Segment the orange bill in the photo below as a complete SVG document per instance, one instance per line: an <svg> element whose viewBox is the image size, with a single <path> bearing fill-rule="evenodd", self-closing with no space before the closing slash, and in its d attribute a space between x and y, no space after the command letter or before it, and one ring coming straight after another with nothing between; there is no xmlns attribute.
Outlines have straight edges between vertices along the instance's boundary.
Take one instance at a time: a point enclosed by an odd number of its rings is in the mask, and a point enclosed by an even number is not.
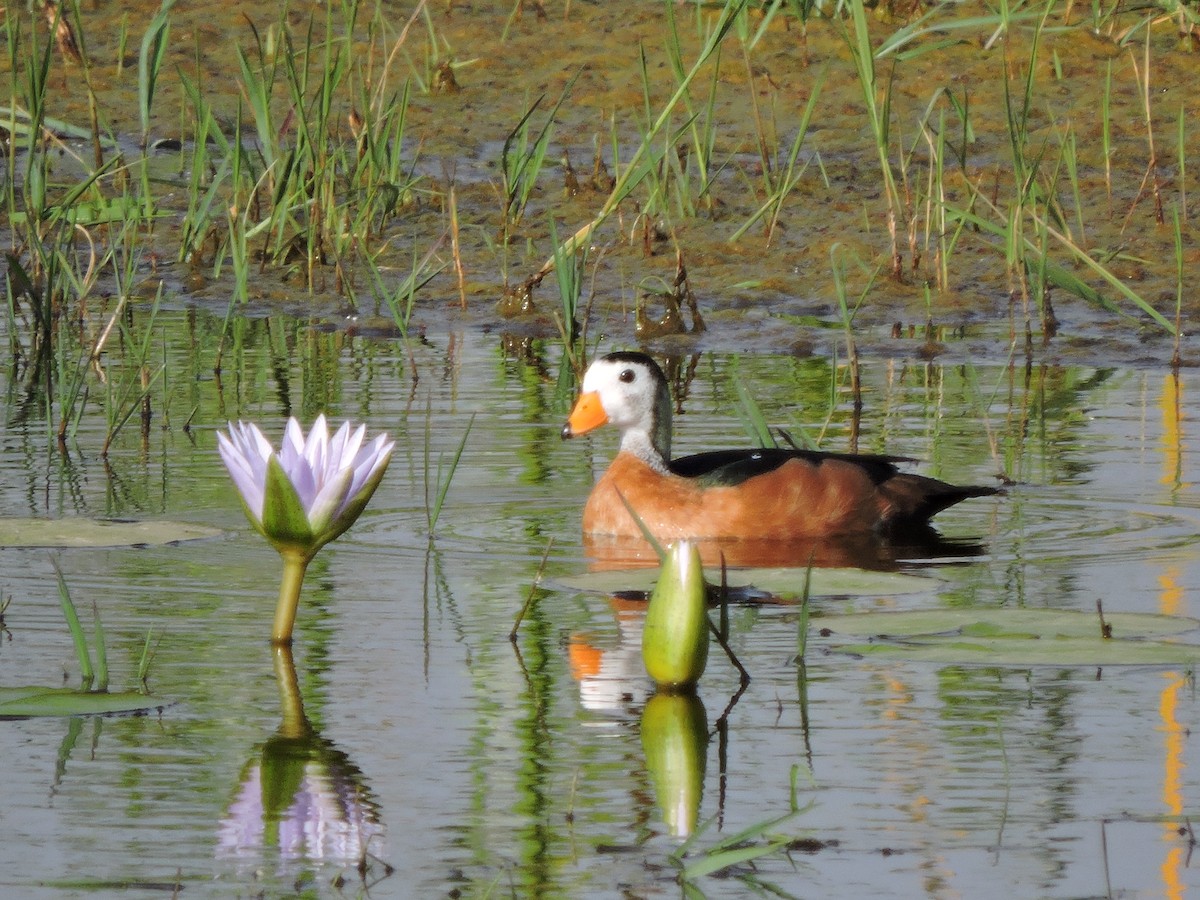
<svg viewBox="0 0 1200 900"><path fill-rule="evenodd" d="M603 407L598 392L587 392L580 395L569 417L564 432L564 436L574 436L586 433L604 424L608 421L607 415Z"/></svg>

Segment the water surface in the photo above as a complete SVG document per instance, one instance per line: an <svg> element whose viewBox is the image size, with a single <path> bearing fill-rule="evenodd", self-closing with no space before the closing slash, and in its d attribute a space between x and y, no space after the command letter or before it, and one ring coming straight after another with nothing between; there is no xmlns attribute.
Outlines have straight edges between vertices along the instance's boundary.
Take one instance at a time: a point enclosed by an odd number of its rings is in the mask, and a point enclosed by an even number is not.
<svg viewBox="0 0 1200 900"><path fill-rule="evenodd" d="M587 568L577 521L591 483L613 450L613 435L563 444L557 436L566 407L554 348L537 344L515 357L498 338L469 331L409 344L332 334L284 317L248 322L238 377L217 381L185 337L218 326L203 313L163 313L172 370L197 373L171 380L144 435L133 422L102 461L103 415L87 415L65 454L55 449L36 413L16 421L13 382L0 453L0 490L9 515L167 518L216 526L220 537L170 546L65 550L55 554L81 610L94 601L106 629L115 687L131 680L147 629L156 635L149 687L170 706L148 717L13 720L0 727L0 753L9 763L0 855L5 889L27 896L105 895L133 887L152 894L182 883L188 896L276 895L307 887L319 895L370 895L677 896L673 837L647 766L639 725L651 687L639 667L639 610L554 584ZM771 830L799 843L722 877L697 880L705 896L744 896L750 882L773 885L788 896L1180 896L1200 886L1185 827L1200 798L1194 741L1199 716L1192 672L1149 668L961 666L828 655L816 637L800 677L795 606L771 605L733 610L733 645L754 679L716 728L738 685L735 671L715 656L699 692L708 729L696 850L789 810L793 770L802 812ZM1188 371L936 365L901 357L869 359L859 446L917 456L921 470L957 481L987 481L1000 469L1016 482L1006 498L968 502L941 517L944 535L983 541L984 555L900 564L929 580L912 593L816 598L814 612L957 606L1104 609L1200 616L1191 598L1200 582ZM228 417L251 417L277 436L285 412L309 416L317 406L389 431L399 442L389 473L360 524L319 556L304 587L293 669L279 663L266 641L280 567L274 553L249 530L215 452L214 429ZM710 353L699 358L678 425L678 451L746 442L729 402L732 378L743 379L773 422L845 447L850 420L844 404L828 416L828 360ZM78 673L45 549L1 549L7 630L0 648L0 684L75 683ZM261 780L299 757L307 774L281 821L263 823ZM453 453L471 421L471 434L432 540L426 522L428 481ZM543 583L513 645L507 636L553 538ZM189 433L180 424L198 404Z"/></svg>

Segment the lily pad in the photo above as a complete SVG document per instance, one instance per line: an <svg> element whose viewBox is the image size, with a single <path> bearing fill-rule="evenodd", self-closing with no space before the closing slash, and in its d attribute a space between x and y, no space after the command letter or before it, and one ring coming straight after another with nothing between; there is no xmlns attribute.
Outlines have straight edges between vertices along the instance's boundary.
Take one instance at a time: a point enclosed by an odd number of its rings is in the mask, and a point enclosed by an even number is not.
<svg viewBox="0 0 1200 900"><path fill-rule="evenodd" d="M63 716L132 713L162 708L169 703L138 692L83 691L66 688L52 688L40 686L23 687L0 687L0 719L42 716Z"/></svg>
<svg viewBox="0 0 1200 900"><path fill-rule="evenodd" d="M814 568L811 572L810 596L895 595L929 590L934 582L924 577L896 573L847 568ZM808 570L801 568L728 569L726 579L735 598L798 600L803 594ZM556 584L569 589L607 595L651 591L660 572L655 568L596 571L555 579ZM722 576L719 569L705 568L705 578L710 584L719 585Z"/></svg>
<svg viewBox="0 0 1200 900"><path fill-rule="evenodd" d="M221 534L220 530L192 523L165 521L142 521L107 519L65 518L59 519L2 517L0 521L0 547L92 548L143 545L157 545L215 537Z"/></svg>
<svg viewBox="0 0 1200 900"><path fill-rule="evenodd" d="M1200 630L1200 620L1186 617L1138 613L1105 613L1103 622L1111 628L1111 637L1102 636L1100 619L1097 613L1068 610L1008 609L986 610L950 609L872 613L813 617L811 624L816 634L829 641L830 651L855 655L960 664L1035 666L1193 665L1200 661L1200 644L1171 639Z"/></svg>

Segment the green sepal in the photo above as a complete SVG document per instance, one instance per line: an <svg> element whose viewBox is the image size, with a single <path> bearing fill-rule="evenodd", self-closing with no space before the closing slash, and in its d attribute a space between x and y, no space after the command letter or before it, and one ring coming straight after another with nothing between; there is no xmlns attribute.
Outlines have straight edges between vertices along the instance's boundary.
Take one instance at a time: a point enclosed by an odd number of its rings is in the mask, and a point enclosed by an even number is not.
<svg viewBox="0 0 1200 900"><path fill-rule="evenodd" d="M276 456L272 455L268 461L263 506L262 533L277 548L296 548L312 552L314 539L305 509L286 472Z"/></svg>

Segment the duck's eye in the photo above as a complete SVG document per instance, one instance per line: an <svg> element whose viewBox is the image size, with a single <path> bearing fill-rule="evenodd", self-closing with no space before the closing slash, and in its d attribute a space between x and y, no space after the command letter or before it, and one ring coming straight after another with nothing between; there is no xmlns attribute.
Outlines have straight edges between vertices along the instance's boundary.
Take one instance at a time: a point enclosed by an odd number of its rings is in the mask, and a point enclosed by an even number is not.
<svg viewBox="0 0 1200 900"><path fill-rule="evenodd" d="M628 383L632 383L636 377L635 371L631 369L623 369L618 376L621 382Z"/></svg>

